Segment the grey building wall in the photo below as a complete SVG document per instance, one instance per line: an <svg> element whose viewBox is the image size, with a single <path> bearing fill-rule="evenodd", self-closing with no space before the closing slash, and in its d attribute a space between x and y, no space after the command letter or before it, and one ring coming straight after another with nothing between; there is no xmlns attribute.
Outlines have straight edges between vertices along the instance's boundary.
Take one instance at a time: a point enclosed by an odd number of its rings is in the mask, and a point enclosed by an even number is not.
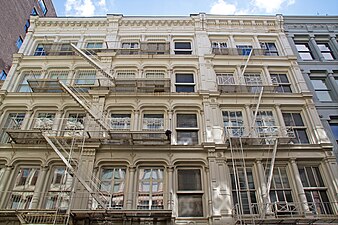
<svg viewBox="0 0 338 225"><path fill-rule="evenodd" d="M338 16L284 16L284 27L289 41L294 52L297 57L300 68L309 88L313 93L313 97L318 113L319 114L323 125L334 146L334 151L338 161L338 147L337 143L338 139L338 129L335 133L333 128L338 128L338 43L337 45L338 33ZM301 48L305 46L309 49Z"/></svg>
<svg viewBox="0 0 338 225"><path fill-rule="evenodd" d="M52 2L52 0L44 0L47 10L45 16L39 5L38 0L0 0L0 50L0 71L5 70L6 74L9 70L12 62L12 55L18 51L16 44L17 39L21 36L23 40L26 34L25 25L31 14L33 8L35 8L37 12L40 17L56 17L56 12Z"/></svg>

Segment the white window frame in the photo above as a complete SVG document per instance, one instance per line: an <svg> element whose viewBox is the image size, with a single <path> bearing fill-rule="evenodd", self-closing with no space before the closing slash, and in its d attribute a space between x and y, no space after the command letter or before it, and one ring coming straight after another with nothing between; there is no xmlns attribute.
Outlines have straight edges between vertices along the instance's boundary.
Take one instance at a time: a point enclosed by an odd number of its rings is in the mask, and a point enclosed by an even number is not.
<svg viewBox="0 0 338 225"><path fill-rule="evenodd" d="M189 113L182 113L178 112L176 115L176 130L177 144L180 145L193 145L198 144L200 140L199 135L199 127L198 114L193 112ZM195 115L196 119L196 127L188 126L179 126L179 124L178 117L182 115L182 116L187 115ZM192 134L195 134L197 140L194 141L194 135L193 135L190 137L186 137L181 140L179 140L179 133L189 133L187 132L192 132Z"/></svg>

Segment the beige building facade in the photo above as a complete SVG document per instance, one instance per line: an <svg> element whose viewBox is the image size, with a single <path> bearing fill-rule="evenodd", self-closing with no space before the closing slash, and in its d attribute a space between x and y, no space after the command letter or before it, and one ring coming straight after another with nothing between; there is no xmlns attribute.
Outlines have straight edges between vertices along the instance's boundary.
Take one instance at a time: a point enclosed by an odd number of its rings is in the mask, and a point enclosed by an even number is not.
<svg viewBox="0 0 338 225"><path fill-rule="evenodd" d="M332 152L333 147L324 130L294 54L283 31L283 16L218 16L200 13L184 17L132 17L117 15L89 18L47 18L31 17L31 25L18 54L14 55L13 65L1 90L0 179L0 224L166 224L189 225L272 224L338 224L338 167Z"/></svg>

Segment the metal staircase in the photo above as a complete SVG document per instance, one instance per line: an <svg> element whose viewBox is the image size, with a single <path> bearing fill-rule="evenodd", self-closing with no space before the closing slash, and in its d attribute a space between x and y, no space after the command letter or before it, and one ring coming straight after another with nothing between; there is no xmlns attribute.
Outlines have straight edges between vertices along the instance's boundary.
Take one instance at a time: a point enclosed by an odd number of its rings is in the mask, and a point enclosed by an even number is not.
<svg viewBox="0 0 338 225"><path fill-rule="evenodd" d="M83 108L84 108L93 119L106 131L108 131L110 130L110 126L107 122L103 120L102 116L103 114L102 110L101 110L94 106L93 105L90 100L87 99L79 90L79 89L69 87L62 82L63 81L58 81L62 88ZM95 111L92 109L96 109Z"/></svg>
<svg viewBox="0 0 338 225"><path fill-rule="evenodd" d="M70 45L76 53L88 62L96 69L100 72L107 78L111 80L114 85L115 80L114 76L111 73L104 70L102 65L100 65L99 59L89 51L84 52L73 44L71 43ZM93 60L93 58L95 59L97 60Z"/></svg>

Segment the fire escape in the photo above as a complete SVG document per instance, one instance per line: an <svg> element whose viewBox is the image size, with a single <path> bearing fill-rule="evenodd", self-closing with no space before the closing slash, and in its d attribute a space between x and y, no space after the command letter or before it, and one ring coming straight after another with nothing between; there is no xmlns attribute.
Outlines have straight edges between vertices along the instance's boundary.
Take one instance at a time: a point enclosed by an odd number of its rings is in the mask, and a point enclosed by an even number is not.
<svg viewBox="0 0 338 225"><path fill-rule="evenodd" d="M112 209L109 203L112 195L101 189L99 179L91 175L91 171L86 171L81 164L82 153L86 142L106 144L133 145L166 145L170 144L170 134L161 130L145 130L139 131L119 130L113 129L112 121L104 118L104 113L102 108L94 104L88 90L93 87L97 90L101 88L104 90L115 91L124 86L122 81L117 79L104 67L96 53L85 49L80 49L73 44L69 42L66 55L74 55L74 52L89 63L98 72L98 79L94 81L90 80L89 84L84 87L80 85L73 84L61 79L29 79L28 83L33 93L68 93L78 105L85 110L88 116L79 120L73 118L64 119L56 122L63 124L62 130L55 130L53 125L56 121L47 121L45 120L35 121L34 129L23 130L18 127L12 126L6 131L13 143L20 144L36 144L47 143L59 157L65 165L69 173L76 178L88 193L93 211L89 210L87 213L93 216L96 221L101 221L105 222L109 221L110 213L113 215L111 219L118 217L130 220L141 219L154 220L167 220L171 218L171 209L165 210L134 210ZM71 206L66 210L37 210L21 211L16 214L22 224L66 224L71 223L72 215L81 218L82 213L74 213ZM142 92L150 93L157 92L160 87L160 92L170 92L170 81L166 83L153 81L149 81L138 82L136 87L142 90L147 90ZM60 49L60 47L49 46L44 51L44 55L65 55L64 52L50 51L52 49ZM62 49L65 44L60 44ZM36 125L37 121L41 125Z"/></svg>

